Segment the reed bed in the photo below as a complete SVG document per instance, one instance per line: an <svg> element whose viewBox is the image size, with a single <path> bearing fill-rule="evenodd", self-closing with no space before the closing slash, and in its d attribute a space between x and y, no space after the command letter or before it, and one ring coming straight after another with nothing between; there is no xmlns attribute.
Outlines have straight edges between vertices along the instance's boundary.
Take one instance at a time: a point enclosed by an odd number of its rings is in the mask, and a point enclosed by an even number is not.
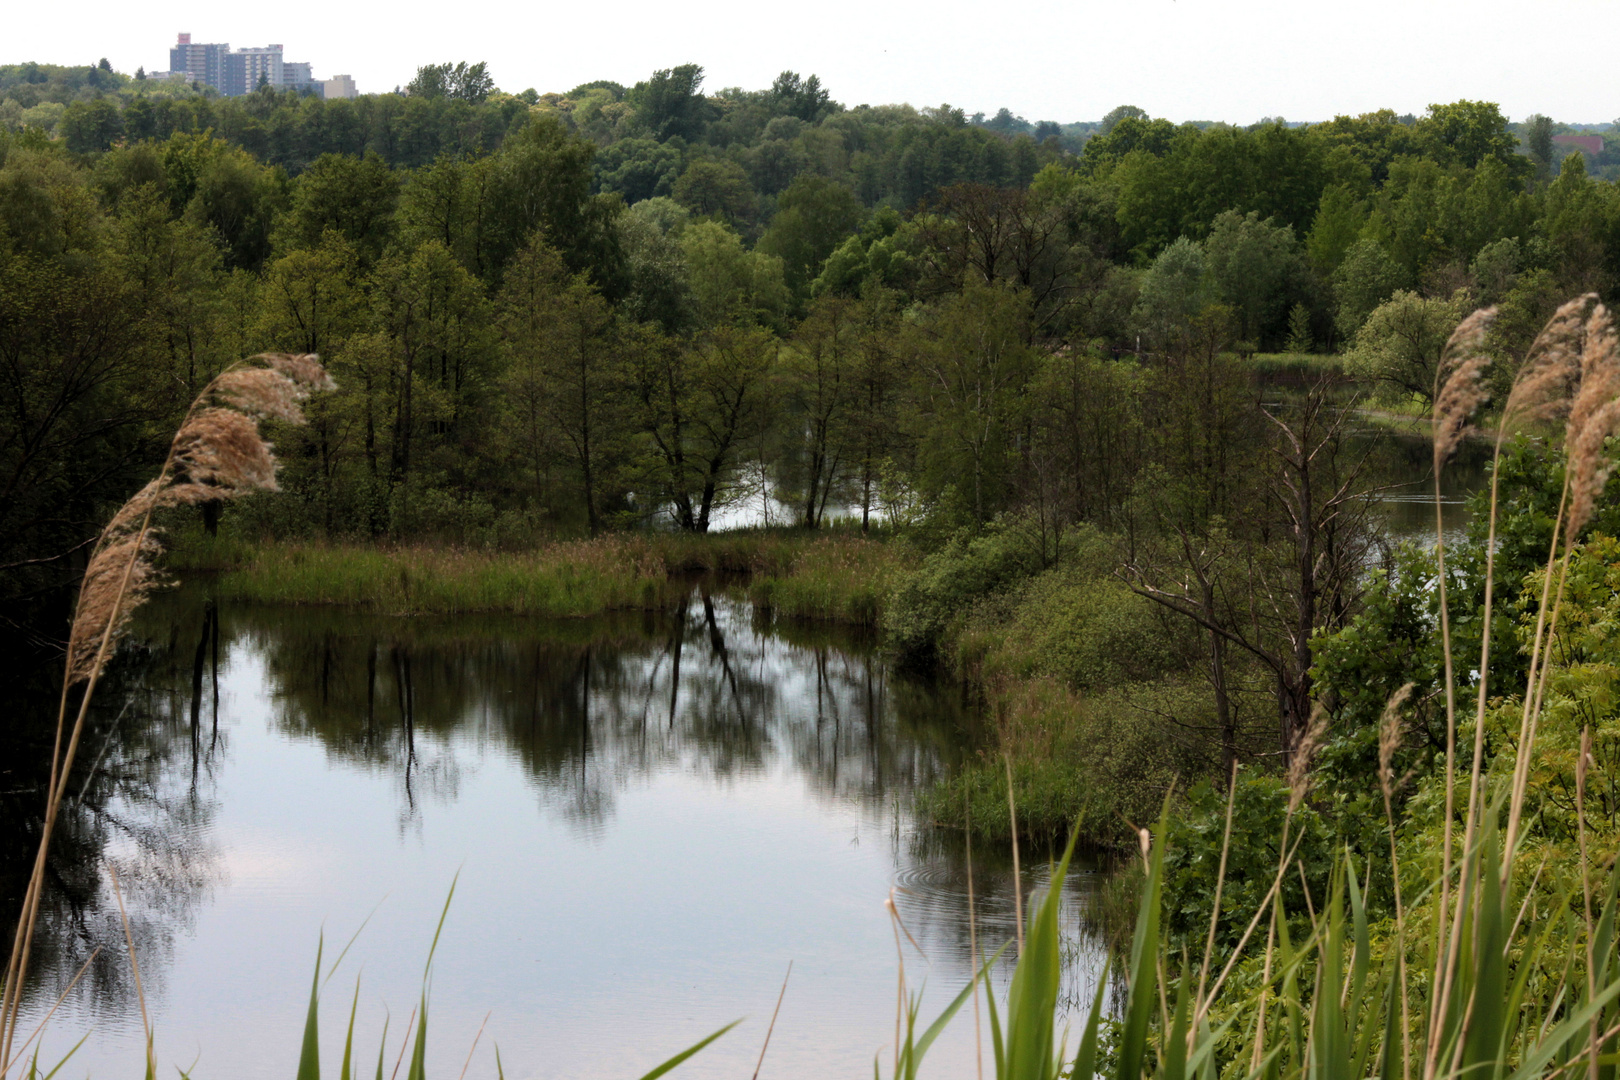
<svg viewBox="0 0 1620 1080"><path fill-rule="evenodd" d="M215 588L220 599L288 605L336 605L396 615L502 613L565 618L663 605L667 585L700 574L749 579L755 605L792 617L877 626L899 565L886 542L843 533L823 535L779 528L700 535L644 533L550 542L525 550L264 541L253 544L234 537L188 533L169 563L177 569L217 574Z"/></svg>
<svg viewBox="0 0 1620 1080"><path fill-rule="evenodd" d="M833 534L800 542L785 563L756 575L749 590L754 606L790 618L834 621L878 628L902 570L903 555L899 545L852 535Z"/></svg>
<svg viewBox="0 0 1620 1080"><path fill-rule="evenodd" d="M581 617L619 609L655 606L669 573L653 546L633 539L606 538L553 544L532 551L508 553L438 548L385 548L268 543L252 549L243 562L221 573L215 587L220 599L294 605L335 605L392 615L502 613L549 617Z"/></svg>

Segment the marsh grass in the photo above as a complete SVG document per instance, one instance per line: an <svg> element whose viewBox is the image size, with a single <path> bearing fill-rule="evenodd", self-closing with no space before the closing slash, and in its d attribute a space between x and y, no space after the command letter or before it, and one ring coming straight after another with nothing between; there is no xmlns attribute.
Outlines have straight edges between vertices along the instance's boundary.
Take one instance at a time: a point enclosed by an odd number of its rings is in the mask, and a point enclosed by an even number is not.
<svg viewBox="0 0 1620 1080"><path fill-rule="evenodd" d="M669 575L653 547L634 540L606 538L557 544L523 553L484 552L446 548L380 548L294 544L263 544L252 549L241 562L221 572L213 588L222 600L293 605L332 605L390 615L499 613L554 617L579 617L620 609L656 606Z"/></svg>
<svg viewBox="0 0 1620 1080"><path fill-rule="evenodd" d="M903 552L900 545L850 534L832 534L797 542L789 558L756 570L748 592L755 607L789 618L834 621L872 627L879 626L902 569Z"/></svg>
<svg viewBox="0 0 1620 1080"><path fill-rule="evenodd" d="M746 581L755 606L785 617L845 622L870 627L878 625L899 564L886 542L845 533L813 534L798 530L749 530L697 536L661 533L617 534L594 539L545 542L523 550L267 541L253 543L225 534L211 537L195 528L184 533L168 564L180 571L213 573L215 595L233 601L293 605L329 605L392 615L495 613L571 618L619 610L660 608L686 579L703 574Z"/></svg>

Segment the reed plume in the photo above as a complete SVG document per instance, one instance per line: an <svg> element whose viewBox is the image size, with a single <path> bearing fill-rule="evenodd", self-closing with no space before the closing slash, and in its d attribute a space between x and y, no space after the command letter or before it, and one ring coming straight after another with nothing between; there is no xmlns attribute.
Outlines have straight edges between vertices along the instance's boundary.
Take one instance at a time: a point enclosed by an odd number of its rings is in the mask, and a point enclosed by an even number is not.
<svg viewBox="0 0 1620 1080"><path fill-rule="evenodd" d="M275 490L276 459L258 424L265 418L295 424L303 422L301 404L311 393L335 386L315 355L265 354L232 366L213 379L198 395L173 438L160 473L114 514L98 537L81 584L69 636L41 838L19 917L0 1001L0 1079L13 1064L11 1051L41 898L51 837L96 685L136 609L163 580L155 561L163 549L153 515L166 508L236 498L257 490ZM71 728L67 723L71 688L84 683Z"/></svg>

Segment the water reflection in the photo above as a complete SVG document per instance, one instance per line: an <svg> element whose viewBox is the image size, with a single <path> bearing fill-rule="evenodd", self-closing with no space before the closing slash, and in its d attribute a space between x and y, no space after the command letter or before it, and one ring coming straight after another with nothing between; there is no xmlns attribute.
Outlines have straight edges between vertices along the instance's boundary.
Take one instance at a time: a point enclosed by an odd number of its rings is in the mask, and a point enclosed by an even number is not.
<svg viewBox="0 0 1620 1080"><path fill-rule="evenodd" d="M163 964L220 878L217 849L207 831L216 809L213 782L222 747L218 718L219 621L213 604L203 604L173 620L165 635L126 648L108 669L90 715L54 834L45 894L30 956L31 994L55 998L83 971L79 1000L93 1017L123 1017L135 993L109 870L120 876L131 936L140 954L156 961L147 986L162 989ZM60 674L50 662L26 663L8 673L7 724L0 728L5 766L0 828L6 838L0 876L3 889L3 923L8 949L40 835Z"/></svg>
<svg viewBox="0 0 1620 1080"><path fill-rule="evenodd" d="M1376 489L1375 499L1391 541L1409 540L1425 546L1433 544L1435 525L1432 441L1424 434L1371 427L1349 431L1350 449L1367 457L1367 476ZM1448 542L1462 537L1468 522L1466 505L1468 497L1488 484L1491 447L1485 440L1465 439L1441 475L1441 511Z"/></svg>
<svg viewBox="0 0 1620 1080"><path fill-rule="evenodd" d="M953 696L918 682L895 679L884 664L847 635L802 630L791 640L756 624L748 606L699 584L669 614L644 613L556 626L503 618L395 619L296 609L244 611L225 617L226 635L261 655L272 687L275 727L286 735L317 740L331 755L396 776L407 816L417 815L422 797L453 798L464 766L456 762L456 736L466 734L519 760L546 805L583 828L595 827L612 816L616 793L648 774L675 768L718 782L784 765L801 775L820 798L878 804L940 775L963 744L967 723Z"/></svg>
<svg viewBox="0 0 1620 1080"><path fill-rule="evenodd" d="M621 1074L628 1068L591 1057L636 1030L634 1053L648 1058L690 1041L696 1021L761 1013L787 959L800 959L780 1051L790 1072L864 1072L891 1022L893 946L880 904L891 885L939 995L964 982L970 965L966 854L960 838L914 825L907 796L975 749L975 725L955 690L901 676L857 636L813 626L771 626L717 584L699 582L669 610L553 624L513 618L380 618L332 610L215 607L203 586L161 596L150 606L103 699L55 864L39 984L59 989L96 945L108 947L56 1026L76 1035L100 1021L80 1065L98 1074L130 1068L137 1014L104 865L113 863L124 882L149 1000L164 1036L210 1064L194 1075L270 1076L291 1052L309 973L287 953L329 919L353 927L384 894L399 909L366 932L388 941L429 924L457 865L469 873L452 927L490 928L488 941L445 954L477 970L465 984L436 978L435 1005L448 1029L474 1030L491 1004L506 1011L490 1022L510 1075ZM988 953L1014 933L1013 878L1005 857L974 858L980 942ZM734 1075L758 1049L743 1042L711 1051L687 1075ZM385 948L366 970L409 987L418 957ZM1087 1001L1095 963L1070 969L1066 993ZM1045 852L1026 853L1025 892L1042 883ZM21 843L8 860L8 896L20 891ZM948 1035L942 1057L971 1046L971 1029ZM510 944L531 932L545 943L541 959ZM360 1031L373 1038L383 1015L361 1012ZM1082 871L1072 881L1077 901L1095 880ZM27 800L8 796L7 811L26 819Z"/></svg>

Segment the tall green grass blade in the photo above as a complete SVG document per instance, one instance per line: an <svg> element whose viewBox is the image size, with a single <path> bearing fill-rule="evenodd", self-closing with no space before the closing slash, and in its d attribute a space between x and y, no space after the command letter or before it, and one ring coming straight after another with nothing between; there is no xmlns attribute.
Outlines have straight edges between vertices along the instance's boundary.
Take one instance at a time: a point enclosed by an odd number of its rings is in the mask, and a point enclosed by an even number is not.
<svg viewBox="0 0 1620 1080"><path fill-rule="evenodd" d="M912 1051L914 1066L920 1063L925 1053L965 1003L974 990L980 974L975 974L959 994L924 1032ZM1005 949L1005 944L989 961L993 964Z"/></svg>
<svg viewBox="0 0 1620 1080"><path fill-rule="evenodd" d="M297 1080L320 1080L318 1002L321 977L322 955L324 947L324 933L318 939L317 955L297 1074Z"/></svg>
<svg viewBox="0 0 1620 1080"><path fill-rule="evenodd" d="M1187 1080L1187 1045L1190 1014L1188 987L1190 981L1187 957L1184 951L1180 974L1177 983L1176 1002L1168 1035L1160 1049L1161 1067L1159 1074L1165 1080Z"/></svg>
<svg viewBox="0 0 1620 1080"><path fill-rule="evenodd" d="M421 1000L417 1025L410 1062L407 1068L407 1080L425 1080L425 1059L428 1018L428 996L425 988Z"/></svg>
<svg viewBox="0 0 1620 1080"><path fill-rule="evenodd" d="M424 970L424 981L431 970L431 965L443 930L459 879L459 869L452 880L431 944Z"/></svg>
<svg viewBox="0 0 1620 1080"><path fill-rule="evenodd" d="M1116 1051L1116 1080L1140 1080L1148 1045L1150 1023L1157 1000L1155 991L1156 964L1159 947L1160 917L1165 836L1168 822L1169 800L1167 796L1160 818L1157 835L1151 849L1147 874L1131 948L1128 996Z"/></svg>
<svg viewBox="0 0 1620 1080"><path fill-rule="evenodd" d="M47 1073L43 1075L42 1080L52 1080L90 1037L91 1031L87 1032L74 1044L57 1064ZM37 1048L35 1059L37 1072Z"/></svg>
<svg viewBox="0 0 1620 1080"><path fill-rule="evenodd" d="M340 1080L357 1080L352 1071L354 1032L358 1003L358 997L360 986L360 975L357 973L356 984L346 1036L340 1072Z"/></svg>
<svg viewBox="0 0 1620 1080"><path fill-rule="evenodd" d="M1591 1002L1571 1013L1535 1045L1528 1049L1518 1068L1511 1075L1511 1080L1539 1080L1546 1066L1560 1053L1566 1050L1586 1033L1592 1019L1606 1006L1620 996L1620 980L1604 988Z"/></svg>
<svg viewBox="0 0 1620 1080"><path fill-rule="evenodd" d="M1072 833L1064 854L1052 874L1046 894L1031 915L1025 938L1025 948L1014 970L1007 998L1006 1068L1001 1080L1047 1080L1055 1074L1054 1053L1055 1015L1061 980L1061 949L1059 921L1063 885L1079 833Z"/></svg>
<svg viewBox="0 0 1620 1080"><path fill-rule="evenodd" d="M1087 1018L1071 1073L1075 1080L1094 1080L1104 997L1106 991L1109 965L1106 958L1099 974L1093 1002Z"/></svg>
<svg viewBox="0 0 1620 1080"><path fill-rule="evenodd" d="M1340 996L1345 988L1343 972L1345 875L1342 868L1334 874L1327 910L1317 918L1326 921L1326 935L1319 934L1317 983L1312 1006L1310 1064L1314 1075L1321 1080L1351 1080L1345 1074L1349 1064L1349 1055L1344 1036L1344 1014Z"/></svg>
<svg viewBox="0 0 1620 1080"><path fill-rule="evenodd" d="M1494 869L1500 865L1494 809L1485 816L1480 843L1477 919L1473 941L1473 958L1463 1057L1460 1065L1466 1076L1487 1080L1502 1075L1503 1037L1509 1019L1504 1015L1509 979L1505 886Z"/></svg>
<svg viewBox="0 0 1620 1080"><path fill-rule="evenodd" d="M725 1026L669 1059L642 1076L639 1080L654 1080L666 1074L728 1032L740 1023L740 1019Z"/></svg>
<svg viewBox="0 0 1620 1080"><path fill-rule="evenodd" d="M1346 868L1348 892L1351 909L1353 948L1351 982L1348 1007L1351 1015L1359 1014L1368 975L1371 952L1369 925L1363 893L1357 878L1354 862L1347 849L1346 856Z"/></svg>
<svg viewBox="0 0 1620 1080"><path fill-rule="evenodd" d="M387 1042L387 1035L390 1018L385 1015L385 1021L379 1044L379 1054L375 1076L375 1080L383 1080L384 1076L385 1061Z"/></svg>
<svg viewBox="0 0 1620 1080"><path fill-rule="evenodd" d="M1006 1075L1006 1050L999 1015L993 993L986 992L987 1011L992 1039L992 1054L998 1079ZM987 961L983 969L985 982L988 989L990 965Z"/></svg>

